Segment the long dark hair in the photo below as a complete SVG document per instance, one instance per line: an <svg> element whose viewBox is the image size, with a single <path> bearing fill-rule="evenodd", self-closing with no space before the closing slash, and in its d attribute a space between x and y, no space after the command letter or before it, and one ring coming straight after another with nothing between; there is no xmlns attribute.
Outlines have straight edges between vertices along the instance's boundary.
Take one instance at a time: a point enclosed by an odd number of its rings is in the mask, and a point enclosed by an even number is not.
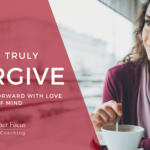
<svg viewBox="0 0 150 150"><path fill-rule="evenodd" d="M146 51L143 44L142 38L142 34L143 28L145 24L145 15L148 7L150 3L150 0L147 1L147 2L142 5L139 15L135 23L136 27L135 31L134 32L134 37L135 45L132 49L130 53L124 57L124 59L120 62L129 62L133 61L141 66L147 62L148 62L148 59Z"/></svg>

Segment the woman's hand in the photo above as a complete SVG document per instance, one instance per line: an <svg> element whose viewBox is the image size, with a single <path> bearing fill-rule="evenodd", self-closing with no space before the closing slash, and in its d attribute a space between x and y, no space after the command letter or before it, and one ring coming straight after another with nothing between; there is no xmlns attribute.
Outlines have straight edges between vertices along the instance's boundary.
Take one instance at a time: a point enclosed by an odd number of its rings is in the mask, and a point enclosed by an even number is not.
<svg viewBox="0 0 150 150"><path fill-rule="evenodd" d="M122 109L122 104L120 103L115 102L117 101L112 100L103 104L99 107L95 109L94 113L92 113L91 112L90 117L92 121L92 123L96 132L101 131L101 127L109 125L115 125L116 123L116 114L118 114L120 120L120 116L124 115L123 114ZM98 135L98 139L101 140L102 140L102 136L100 135Z"/></svg>
<svg viewBox="0 0 150 150"><path fill-rule="evenodd" d="M118 114L118 116L122 116L123 115L122 108L122 104L120 103L115 102L117 101L112 100L103 104L94 111L94 113L92 113L91 112L90 117L92 121L92 123L96 132L101 131L101 127L108 125L114 125L116 122L116 114Z"/></svg>

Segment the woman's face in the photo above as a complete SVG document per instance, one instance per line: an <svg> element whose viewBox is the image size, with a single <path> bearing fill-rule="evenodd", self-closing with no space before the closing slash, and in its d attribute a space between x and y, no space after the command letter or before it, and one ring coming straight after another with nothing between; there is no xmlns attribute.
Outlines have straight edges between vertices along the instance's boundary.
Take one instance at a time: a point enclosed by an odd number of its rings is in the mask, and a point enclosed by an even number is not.
<svg viewBox="0 0 150 150"><path fill-rule="evenodd" d="M150 6L149 4L147 11L146 12L145 19L145 23L142 34L142 38L144 47L145 47L148 58L150 61Z"/></svg>

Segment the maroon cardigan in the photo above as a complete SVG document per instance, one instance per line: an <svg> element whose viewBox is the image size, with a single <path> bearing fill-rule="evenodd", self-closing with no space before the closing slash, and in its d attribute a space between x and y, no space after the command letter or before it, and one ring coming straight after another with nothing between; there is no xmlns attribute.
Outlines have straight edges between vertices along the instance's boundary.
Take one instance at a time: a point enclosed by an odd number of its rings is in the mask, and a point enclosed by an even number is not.
<svg viewBox="0 0 150 150"><path fill-rule="evenodd" d="M124 124L137 125L137 99L139 83L141 71L141 69L139 66L132 62L128 63L125 63L117 65L110 69L109 69L105 80L103 92L103 103L113 100L117 101L118 103L122 103L123 115L121 118L120 124ZM144 148L144 150L150 150L150 139L148 139L142 138L141 142L140 143L139 148ZM96 150L101 150L94 140L93 141L91 145ZM107 150L107 146L103 149ZM148 119L150 118L145 118Z"/></svg>

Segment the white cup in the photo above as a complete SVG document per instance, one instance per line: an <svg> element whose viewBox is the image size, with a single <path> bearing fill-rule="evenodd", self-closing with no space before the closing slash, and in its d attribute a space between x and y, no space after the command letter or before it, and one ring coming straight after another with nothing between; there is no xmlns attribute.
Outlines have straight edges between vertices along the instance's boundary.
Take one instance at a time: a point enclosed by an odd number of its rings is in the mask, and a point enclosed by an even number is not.
<svg viewBox="0 0 150 150"><path fill-rule="evenodd" d="M99 135L103 136L103 140L100 141L100 145L105 145L107 146L109 150L137 150L144 131L144 128L138 126L128 125L119 125L119 130L132 130L134 131L129 131L125 132L121 131L115 132L117 131L110 131L112 130L116 130L116 126L114 125L109 125L111 126L106 126L101 128L102 132L96 132L97 135ZM141 150L140 148L139 150Z"/></svg>

